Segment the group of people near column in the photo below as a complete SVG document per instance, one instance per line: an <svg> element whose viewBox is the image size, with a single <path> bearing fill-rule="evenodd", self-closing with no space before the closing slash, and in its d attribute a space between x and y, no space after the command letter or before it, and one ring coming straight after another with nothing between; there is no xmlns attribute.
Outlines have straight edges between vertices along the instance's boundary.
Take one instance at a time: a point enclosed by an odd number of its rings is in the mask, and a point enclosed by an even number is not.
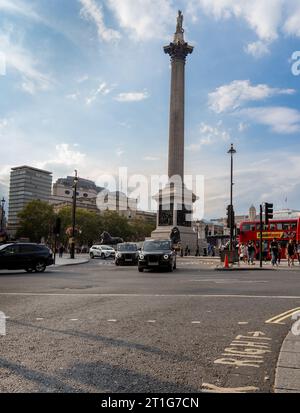
<svg viewBox="0 0 300 413"><path fill-rule="evenodd" d="M270 247L267 241L263 241L262 252L262 257L265 262L267 262L270 251L271 263L273 267L277 266L280 264L283 254L283 249L281 243L274 238L270 244ZM252 240L247 243L243 244L239 244L239 254L240 260L250 265L254 265L256 257L259 256L259 243L257 246ZM293 240L289 240L289 241L286 247L286 255L289 268L290 267L294 266L295 260L298 260L300 266L300 243L298 244Z"/></svg>

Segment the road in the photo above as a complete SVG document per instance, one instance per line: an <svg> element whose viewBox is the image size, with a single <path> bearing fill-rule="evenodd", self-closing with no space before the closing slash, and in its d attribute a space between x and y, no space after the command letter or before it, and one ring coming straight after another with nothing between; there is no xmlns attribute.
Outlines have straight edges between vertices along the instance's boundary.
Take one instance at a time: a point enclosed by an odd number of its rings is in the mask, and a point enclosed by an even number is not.
<svg viewBox="0 0 300 413"><path fill-rule="evenodd" d="M115 267L111 262L95 260L83 265L50 269L42 275L19 272L0 272L0 309L7 317L6 336L0 336L0 392L190 392L213 391L272 392L276 365L281 345L291 326L291 322L288 318L279 323L266 321L289 310L300 307L300 271L253 271L217 272L191 258L180 261L176 273L147 272L140 274L135 267Z"/></svg>

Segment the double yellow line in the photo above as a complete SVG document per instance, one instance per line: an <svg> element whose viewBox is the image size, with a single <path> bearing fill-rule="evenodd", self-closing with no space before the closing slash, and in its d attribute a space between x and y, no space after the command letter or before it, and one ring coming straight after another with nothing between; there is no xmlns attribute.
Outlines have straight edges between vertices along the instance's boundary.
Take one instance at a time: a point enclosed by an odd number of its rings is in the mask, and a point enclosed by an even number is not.
<svg viewBox="0 0 300 413"><path fill-rule="evenodd" d="M285 324L283 321L293 316L293 314L294 314L300 311L300 307L294 309L292 309L280 314L275 316L271 318L264 323L268 324Z"/></svg>

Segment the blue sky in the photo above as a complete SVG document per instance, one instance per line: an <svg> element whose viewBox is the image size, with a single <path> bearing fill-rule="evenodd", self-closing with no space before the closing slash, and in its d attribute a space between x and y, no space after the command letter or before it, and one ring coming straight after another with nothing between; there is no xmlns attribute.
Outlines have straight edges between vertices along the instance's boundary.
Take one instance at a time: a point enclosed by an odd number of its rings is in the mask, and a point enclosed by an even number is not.
<svg viewBox="0 0 300 413"><path fill-rule="evenodd" d="M5 56L6 74L0 76L0 139L1 143L0 192L6 196L10 167L18 165L29 164L53 171L55 178L72 173L76 167L81 176L99 181L99 176L104 173L116 174L118 167L128 167L130 174L165 174L167 169L170 63L162 48L172 40L176 22L177 9L182 9L185 17L186 38L195 48L186 65L186 173L205 175L205 217L222 216L228 203L229 185L229 159L226 153L232 141L237 146L235 187L236 207L237 213L245 213L253 202L257 206L262 201L274 201L276 208L288 207L300 210L300 93L300 77L292 74L292 54L300 48L300 5L298 0L58 0L0 0L0 56Z"/></svg>

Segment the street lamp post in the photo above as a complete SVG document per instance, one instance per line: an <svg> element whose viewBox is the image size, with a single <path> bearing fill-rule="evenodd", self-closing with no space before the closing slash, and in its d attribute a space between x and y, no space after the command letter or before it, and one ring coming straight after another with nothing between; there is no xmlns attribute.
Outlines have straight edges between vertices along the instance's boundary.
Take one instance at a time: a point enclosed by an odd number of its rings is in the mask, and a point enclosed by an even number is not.
<svg viewBox="0 0 300 413"><path fill-rule="evenodd" d="M231 156L231 176L230 195L230 203L232 214L232 216L230 222L230 250L232 253L233 249L233 245L234 229L233 214L233 185L234 187L233 178L233 155L236 154L236 150L234 148L233 144L231 144L231 147L228 152Z"/></svg>
<svg viewBox="0 0 300 413"><path fill-rule="evenodd" d="M6 201L5 200L3 196L3 199L1 201L1 217L0 230L1 234L4 230L4 206Z"/></svg>
<svg viewBox="0 0 300 413"><path fill-rule="evenodd" d="M73 194L72 213L72 238L70 254L70 258L73 259L75 258L75 239L76 219L76 209L77 193L77 189L78 179L77 170L75 170L75 174L73 186Z"/></svg>

